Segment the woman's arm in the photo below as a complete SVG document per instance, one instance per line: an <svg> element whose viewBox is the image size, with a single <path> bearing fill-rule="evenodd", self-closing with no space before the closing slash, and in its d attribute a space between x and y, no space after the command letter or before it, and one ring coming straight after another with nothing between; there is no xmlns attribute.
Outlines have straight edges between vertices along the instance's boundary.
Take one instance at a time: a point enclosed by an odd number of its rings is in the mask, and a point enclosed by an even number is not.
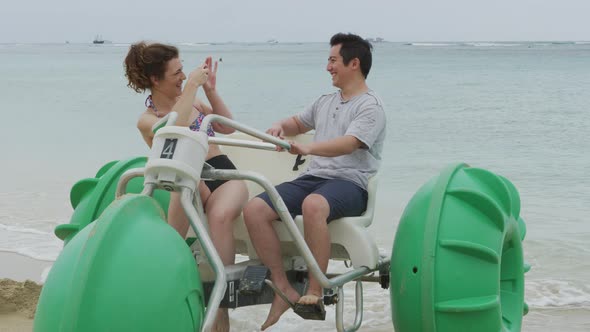
<svg viewBox="0 0 590 332"><path fill-rule="evenodd" d="M184 126L189 127L193 104L198 87L205 83L209 74L209 69L206 63L203 63L202 65L194 70L190 73L181 95L171 111L173 112L177 112L178 116L176 123L177 126Z"/></svg>
<svg viewBox="0 0 590 332"><path fill-rule="evenodd" d="M197 100L199 108L205 114L216 114L233 120L233 115L221 98L216 89L216 77L218 65L216 60L214 66L212 66L212 58L208 57L205 61L205 63L210 69L210 73L207 81L203 86L205 94L211 106L209 106L202 102ZM233 128L224 126L215 122L212 124L214 131L224 134L230 134L235 131Z"/></svg>
<svg viewBox="0 0 590 332"><path fill-rule="evenodd" d="M151 148L153 142L154 134L152 130L153 125L158 121L158 118L151 112L146 111L140 116L137 123L137 127L147 145Z"/></svg>

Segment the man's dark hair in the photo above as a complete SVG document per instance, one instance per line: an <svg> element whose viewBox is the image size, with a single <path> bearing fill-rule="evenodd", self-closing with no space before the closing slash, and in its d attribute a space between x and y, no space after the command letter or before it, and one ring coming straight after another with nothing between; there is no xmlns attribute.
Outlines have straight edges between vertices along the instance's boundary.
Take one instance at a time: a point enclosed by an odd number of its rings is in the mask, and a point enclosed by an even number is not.
<svg viewBox="0 0 590 332"><path fill-rule="evenodd" d="M331 46L341 45L340 54L343 58L344 65L348 65L351 60L355 58L358 58L360 62L361 71L366 79L368 75L372 64L372 45L366 40L357 35L348 33L349 34L337 33L331 38L330 43Z"/></svg>

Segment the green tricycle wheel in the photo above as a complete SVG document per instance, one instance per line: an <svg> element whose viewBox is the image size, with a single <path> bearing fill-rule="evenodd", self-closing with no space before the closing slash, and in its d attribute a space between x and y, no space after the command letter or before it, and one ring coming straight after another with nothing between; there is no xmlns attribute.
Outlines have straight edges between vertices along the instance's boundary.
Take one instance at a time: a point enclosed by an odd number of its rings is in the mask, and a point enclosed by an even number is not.
<svg viewBox="0 0 590 332"><path fill-rule="evenodd" d="M528 310L524 301L524 273L526 269L523 260L522 240L526 231L524 222L520 217L520 199L517 191L510 181L485 170L458 163L447 168L439 175L424 185L409 202L401 218L394 242L390 269L391 281L390 293L393 324L397 332L429 331L446 332L469 331L520 331L523 315Z"/></svg>
<svg viewBox="0 0 590 332"><path fill-rule="evenodd" d="M194 258L189 248L177 232L166 223L164 212L153 198L142 195L125 195L105 209L99 218L79 231L64 248L51 270L41 293L34 322L34 331L42 332L49 331L73 332L82 331L195 331L201 328L205 306L202 286Z"/></svg>

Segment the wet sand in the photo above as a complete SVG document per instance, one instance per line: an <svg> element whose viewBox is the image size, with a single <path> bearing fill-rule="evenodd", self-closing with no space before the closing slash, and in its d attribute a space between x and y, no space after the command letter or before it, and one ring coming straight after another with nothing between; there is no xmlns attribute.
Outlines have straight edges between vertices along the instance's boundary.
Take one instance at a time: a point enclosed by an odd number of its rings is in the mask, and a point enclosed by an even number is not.
<svg viewBox="0 0 590 332"><path fill-rule="evenodd" d="M43 272L47 273L50 266L52 266L53 262L34 259L20 254L4 251L0 251L0 279L4 278L19 281L30 280L41 284Z"/></svg>
<svg viewBox="0 0 590 332"><path fill-rule="evenodd" d="M37 260L26 256L14 253L0 251L0 332L25 332L32 331L33 327L33 319L38 298L42 287L39 283L41 282L43 273L46 272L53 262Z"/></svg>

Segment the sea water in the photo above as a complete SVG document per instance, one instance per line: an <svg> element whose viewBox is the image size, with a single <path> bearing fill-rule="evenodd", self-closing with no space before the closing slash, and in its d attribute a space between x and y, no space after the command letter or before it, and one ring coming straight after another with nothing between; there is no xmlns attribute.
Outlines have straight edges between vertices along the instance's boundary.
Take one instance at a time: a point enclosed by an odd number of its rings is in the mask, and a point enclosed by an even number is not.
<svg viewBox="0 0 590 332"><path fill-rule="evenodd" d="M376 206L376 218L370 229L382 251L390 253L400 215L411 197L426 181L435 176L448 164L462 162L500 174L511 180L520 192L522 203L521 214L529 229L524 243L525 259L533 268L526 276L526 299L532 312L549 308L580 310L590 315L590 222L590 166L589 114L590 96L590 44L586 42L559 43L543 42L492 42L450 43L379 43L374 45L374 60L367 84L382 97L387 115L387 133ZM0 180L0 250L18 252L35 258L55 260L63 244L52 234L55 226L68 222L73 211L69 203L69 190L76 181L92 176L105 162L148 154L148 150L135 126L138 116L144 109L145 95L137 94L126 86L122 62L130 44L69 44L57 45L1 44L0 49L0 95L3 123L0 136L2 150ZM276 121L299 112L319 96L334 91L326 67L329 45L322 43L266 44L201 44L181 43L180 48L186 74L210 55L219 61L218 90L238 121L263 130ZM363 331L392 331L388 292L368 284L365 288L365 311ZM267 305L235 310L231 314L234 331L255 330L267 315ZM303 322L290 312L278 324L280 331L333 329L334 310L329 308L327 322ZM349 288L346 299L349 325L353 318L353 290Z"/></svg>

